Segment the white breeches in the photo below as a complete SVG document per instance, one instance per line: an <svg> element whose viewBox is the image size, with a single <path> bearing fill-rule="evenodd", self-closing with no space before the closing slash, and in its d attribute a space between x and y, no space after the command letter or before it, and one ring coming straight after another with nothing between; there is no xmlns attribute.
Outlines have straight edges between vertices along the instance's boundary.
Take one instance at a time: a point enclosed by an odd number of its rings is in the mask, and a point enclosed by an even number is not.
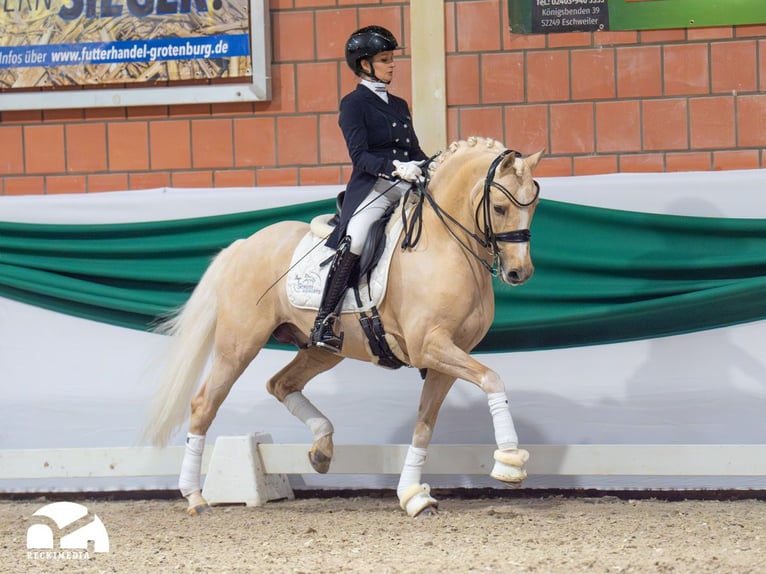
<svg viewBox="0 0 766 574"><path fill-rule="evenodd" d="M381 218L386 210L393 204L399 201L404 193L409 189L412 184L408 182L394 182L385 179L379 178L369 193L361 203L350 219L347 227L346 234L351 237L350 251L357 255L361 255L369 230L373 223Z"/></svg>

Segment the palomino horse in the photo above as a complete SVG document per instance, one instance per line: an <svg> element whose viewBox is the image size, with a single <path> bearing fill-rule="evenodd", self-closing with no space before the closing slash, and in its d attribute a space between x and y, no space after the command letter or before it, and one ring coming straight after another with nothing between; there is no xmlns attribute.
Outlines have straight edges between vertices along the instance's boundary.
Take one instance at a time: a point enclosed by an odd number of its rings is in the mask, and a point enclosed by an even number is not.
<svg viewBox="0 0 766 574"><path fill-rule="evenodd" d="M387 293L378 308L390 347L398 360L425 373L417 420L396 492L402 508L412 517L437 506L428 486L419 481L439 409L456 378L467 380L486 392L497 444L491 477L516 486L525 478L528 453L519 447L502 377L469 355L489 330L494 316L493 274L509 285L521 285L533 275L528 231L538 200L539 188L531 176L544 151L525 158L491 139L471 138L453 144L430 165L430 181L421 198L419 241L413 248L396 250L391 261ZM338 364L345 357L368 361L376 359L358 321L342 316L345 341L341 355L306 345L316 312L295 307L289 302L284 283L294 249L310 228L305 222L285 221L267 227L223 249L207 269L187 303L163 327L172 336L170 353L161 385L152 404L144 435L157 445L164 445L186 418L191 399L191 417L178 487L189 502L189 515L208 508L200 489L201 456L207 431L232 386L272 335L278 340L296 345L299 351L292 361L268 381L267 390L310 428L314 440L308 456L317 472L328 471L333 454L333 424L302 394L307 381ZM192 399L212 348L213 356L211 372Z"/></svg>

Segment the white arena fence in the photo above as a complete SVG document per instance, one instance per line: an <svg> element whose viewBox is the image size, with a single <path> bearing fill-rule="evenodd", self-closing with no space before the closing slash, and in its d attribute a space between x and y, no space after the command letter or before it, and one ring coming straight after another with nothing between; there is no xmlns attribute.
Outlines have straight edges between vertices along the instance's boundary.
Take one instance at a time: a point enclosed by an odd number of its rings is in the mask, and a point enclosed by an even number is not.
<svg viewBox="0 0 766 574"><path fill-rule="evenodd" d="M532 454L527 468L530 475L589 476L621 475L660 476L766 476L766 445L624 445L523 445ZM0 479L77 478L149 476L173 476L179 474L184 447L174 446L166 448L135 447L0 450ZM328 474L400 474L409 445L336 445L332 464ZM424 474L488 474L492 467L495 445L453 445L438 444L430 446ZM261 444L257 447L267 474L314 474L307 456L310 444ZM203 458L202 473L206 474L214 446L207 446Z"/></svg>
<svg viewBox="0 0 766 574"><path fill-rule="evenodd" d="M567 476L673 476L738 477L766 477L766 444L723 444L693 445L581 444L577 445L524 445L532 454L527 468L530 475ZM204 492L211 503L244 503L257 506L275 498L293 497L285 475L315 474L307 457L309 444L273 444L269 434L256 434L220 437L204 451L202 473L206 476ZM0 450L0 492L3 480L90 478L107 477L175 476L179 473L184 447L173 446L165 448L138 447ZM328 474L399 475L409 445L385 445L336 445L332 464ZM483 475L490 473L495 445L435 444L430 446L423 475ZM270 494L264 494L264 489L277 489Z"/></svg>

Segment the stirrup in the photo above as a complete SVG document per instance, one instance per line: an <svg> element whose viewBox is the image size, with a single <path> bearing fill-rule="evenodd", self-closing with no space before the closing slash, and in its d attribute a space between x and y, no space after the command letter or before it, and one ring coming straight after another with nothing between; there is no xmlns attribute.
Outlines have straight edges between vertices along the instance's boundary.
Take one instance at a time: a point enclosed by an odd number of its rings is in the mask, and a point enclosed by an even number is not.
<svg viewBox="0 0 766 574"><path fill-rule="evenodd" d="M309 339L309 347L314 346L318 347L333 353L338 353L342 350L344 335L342 331L338 336L334 331L335 322L338 316L330 314L319 325L315 325L311 332Z"/></svg>

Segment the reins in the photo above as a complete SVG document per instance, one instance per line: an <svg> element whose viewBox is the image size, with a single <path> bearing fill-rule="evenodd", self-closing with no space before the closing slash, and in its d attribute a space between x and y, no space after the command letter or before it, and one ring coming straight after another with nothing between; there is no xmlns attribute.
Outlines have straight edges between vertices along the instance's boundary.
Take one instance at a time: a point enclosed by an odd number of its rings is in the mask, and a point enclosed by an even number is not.
<svg viewBox="0 0 766 574"><path fill-rule="evenodd" d="M404 231L401 249L413 248L419 241L422 234L423 218L423 207L426 200L440 221L453 238L485 268L492 276L497 276L496 263L499 257L499 249L498 242L508 242L521 243L530 241L531 234L528 228L499 233L493 233L489 198L492 187L501 191L515 205L520 208L530 207L538 199L540 190L538 183L534 181L536 188L534 197L528 202L521 202L505 187L494 180L496 170L509 153L521 158L519 151L506 149L497 156L490 165L484 183L482 199L477 208L475 216L476 227L482 230L483 237L468 229L450 214L440 207L428 189L430 174L428 167L442 152L433 155L421 165L423 176L406 191L402 200L405 205L414 189L418 197L417 202L408 215L408 211L402 208L402 220ZM448 221L456 226L493 256L491 265L461 237L455 231ZM258 299L256 304L307 256L327 239L328 235L314 246L275 280ZM479 222L479 211L483 214L484 225ZM371 200L364 207L375 201L376 197ZM397 184L398 180L392 182L391 187Z"/></svg>
<svg viewBox="0 0 766 574"><path fill-rule="evenodd" d="M522 243L530 241L531 233L528 228L499 233L494 233L490 211L491 207L489 199L492 187L499 189L515 205L520 208L525 208L534 204L538 199L540 190L539 184L533 180L536 187L535 195L528 203L521 202L505 187L494 180L496 169L509 154L521 157L520 153L514 150L507 149L497 156L490 165L484 183L483 194L475 215L476 227L482 230L483 237L468 229L450 214L440 207L428 189L429 175L427 167L439 154L432 157L422 166L424 177L406 192L404 200L406 203L413 188L417 187L418 201L411 211L409 218L406 211L402 209L402 219L404 226L404 235L401 245L401 249L412 248L417 244L422 233L423 206L426 200L440 221L453 238L485 268L492 276L497 276L496 262L499 257L499 242L507 242ZM492 264L490 264L453 230L447 220L456 226L493 256ZM484 225L479 222L479 211L483 212Z"/></svg>

